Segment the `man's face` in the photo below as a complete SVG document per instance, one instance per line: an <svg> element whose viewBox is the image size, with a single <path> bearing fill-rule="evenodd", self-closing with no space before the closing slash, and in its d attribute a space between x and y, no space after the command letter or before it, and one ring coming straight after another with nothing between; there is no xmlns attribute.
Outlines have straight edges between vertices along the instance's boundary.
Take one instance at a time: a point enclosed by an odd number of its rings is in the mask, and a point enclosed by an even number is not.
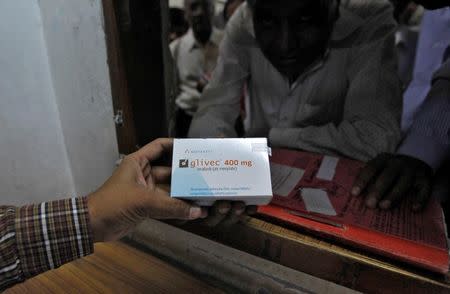
<svg viewBox="0 0 450 294"><path fill-rule="evenodd" d="M210 3L206 0L189 0L187 2L186 13L187 19L191 26L195 37L198 41L202 43L206 43L209 39L212 30L211 11Z"/></svg>
<svg viewBox="0 0 450 294"><path fill-rule="evenodd" d="M310 65L325 53L332 28L333 21L329 19L328 9L321 4L319 0L260 0L255 3L253 17L256 39L262 51L267 58L281 74L291 79L297 78Z"/></svg>
<svg viewBox="0 0 450 294"><path fill-rule="evenodd" d="M433 10L431 9L437 9L445 7L450 6L450 0L415 0L414 2L423 6L427 9Z"/></svg>

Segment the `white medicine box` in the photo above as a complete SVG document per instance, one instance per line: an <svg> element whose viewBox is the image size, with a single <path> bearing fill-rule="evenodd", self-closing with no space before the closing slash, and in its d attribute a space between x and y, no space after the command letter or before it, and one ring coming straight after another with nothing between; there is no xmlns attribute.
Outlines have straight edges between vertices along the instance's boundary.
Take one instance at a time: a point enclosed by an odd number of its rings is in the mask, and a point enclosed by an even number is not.
<svg viewBox="0 0 450 294"><path fill-rule="evenodd" d="M171 197L184 199L193 201L199 205L206 206L211 205L217 200L242 201L249 205L261 205L268 204L272 198L272 191L269 161L269 150L266 138L232 138L228 139L174 139L172 168Z"/></svg>

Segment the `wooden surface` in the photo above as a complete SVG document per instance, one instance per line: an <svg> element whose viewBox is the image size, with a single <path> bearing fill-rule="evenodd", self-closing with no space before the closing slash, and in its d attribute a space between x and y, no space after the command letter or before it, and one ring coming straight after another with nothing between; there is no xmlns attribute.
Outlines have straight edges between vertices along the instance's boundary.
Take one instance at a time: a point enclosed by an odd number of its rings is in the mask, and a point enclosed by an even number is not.
<svg viewBox="0 0 450 294"><path fill-rule="evenodd" d="M3 293L112 293L225 293L189 273L178 268L151 255L120 242L95 245L95 254L65 265L57 269L38 276L7 290Z"/></svg>
<svg viewBox="0 0 450 294"><path fill-rule="evenodd" d="M254 218L248 218L245 222L229 227L216 227L212 229L205 226L197 225L192 223L181 226L180 228L215 241L301 272L365 293L391 293L395 294L402 293L450 293L450 284L448 276L435 274L421 270L375 255L340 244L331 240L322 239L316 236L266 220Z"/></svg>
<svg viewBox="0 0 450 294"><path fill-rule="evenodd" d="M168 260L172 260L203 277L227 287L228 293L257 293L261 294L272 293L307 294L317 293L324 294L346 294L357 293L350 289L336 284L264 259L199 236L163 222L148 220L139 225L133 233L129 235L131 239ZM294 251L293 254L299 254L303 253ZM234 234L231 231L228 235Z"/></svg>

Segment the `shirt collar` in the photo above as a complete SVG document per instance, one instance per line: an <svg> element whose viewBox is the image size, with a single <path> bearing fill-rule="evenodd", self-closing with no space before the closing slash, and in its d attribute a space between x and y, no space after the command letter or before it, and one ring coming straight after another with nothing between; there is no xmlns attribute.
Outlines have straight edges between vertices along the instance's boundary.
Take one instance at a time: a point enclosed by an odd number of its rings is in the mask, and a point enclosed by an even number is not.
<svg viewBox="0 0 450 294"><path fill-rule="evenodd" d="M198 42L197 41L194 36L193 30L190 28L186 34L186 40L188 47L191 50L197 48L201 48L204 46ZM218 47L220 45L221 37L221 32L217 29L213 27L212 30L210 38L208 42Z"/></svg>

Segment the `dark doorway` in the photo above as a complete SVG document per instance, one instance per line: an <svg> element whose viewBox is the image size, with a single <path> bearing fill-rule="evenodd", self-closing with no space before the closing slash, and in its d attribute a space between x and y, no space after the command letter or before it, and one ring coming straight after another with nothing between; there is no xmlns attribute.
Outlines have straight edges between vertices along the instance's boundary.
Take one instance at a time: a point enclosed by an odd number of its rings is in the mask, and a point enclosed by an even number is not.
<svg viewBox="0 0 450 294"><path fill-rule="evenodd" d="M167 97L169 97L168 87L169 79L165 71L169 56L167 40L168 20L168 5L166 0L155 1L141 0L103 0L105 23L105 31L107 40L108 60L110 71L116 127L119 147L119 151L124 154L130 153L156 138L168 136L168 121L169 105Z"/></svg>

